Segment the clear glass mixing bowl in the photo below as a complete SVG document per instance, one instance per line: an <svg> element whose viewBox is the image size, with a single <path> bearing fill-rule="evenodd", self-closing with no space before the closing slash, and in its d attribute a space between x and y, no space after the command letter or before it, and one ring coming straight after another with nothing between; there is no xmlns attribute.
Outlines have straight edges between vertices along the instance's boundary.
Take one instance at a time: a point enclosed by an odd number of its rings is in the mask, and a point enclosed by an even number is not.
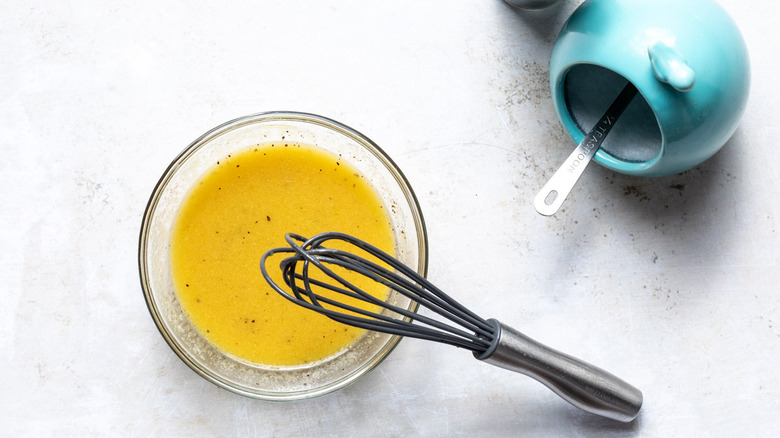
<svg viewBox="0 0 780 438"><path fill-rule="evenodd" d="M396 242L397 258L426 276L428 251L425 224L415 195L405 176L388 155L367 137L340 123L317 115L291 112L269 112L242 117L214 128L197 139L172 161L157 184L149 200L142 222L139 247L139 267L141 284L148 308L158 329L175 354L199 375L221 387L244 396L270 400L296 400L322 395L344 387L376 367L393 349L401 338L370 331L348 348L317 363L291 367L269 366L247 362L222 352L201 335L191 322L179 303L172 278L170 248L173 225L180 207L193 186L216 162L229 154L274 141L299 142L322 149L345 160L362 173L382 198L390 214ZM389 300L416 312L416 303L392 293Z"/></svg>

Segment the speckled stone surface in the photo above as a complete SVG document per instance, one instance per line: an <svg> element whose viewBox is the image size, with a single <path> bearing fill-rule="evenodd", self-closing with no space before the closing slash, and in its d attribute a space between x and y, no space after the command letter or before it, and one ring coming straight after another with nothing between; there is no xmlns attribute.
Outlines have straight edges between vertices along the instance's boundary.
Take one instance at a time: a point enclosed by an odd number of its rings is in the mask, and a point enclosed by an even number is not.
<svg viewBox="0 0 780 438"><path fill-rule="evenodd" d="M777 3L721 1L743 30L754 66L751 99L738 132L720 153L693 170L667 178L643 179L617 175L597 165L590 167L557 216L546 218L533 211L532 198L574 146L555 116L550 96L547 65L557 31L580 1L562 1L551 10L518 12L499 0L409 1L300 1L172 2L10 1L0 5L0 248L0 362L0 435L7 436L600 436L775 436L780 428L780 260L778 232L780 181L775 163L780 126L777 120ZM622 425L578 411L531 379L480 363L466 351L405 339L385 362L361 381L338 393L310 401L279 404L241 398L204 381L176 357L155 328L144 303L137 272L138 233L147 198L168 163L195 138L216 125L242 115L269 110L309 111L342 121L373 139L400 165L416 191L429 229L431 280L485 317L496 317L540 341L612 371L643 390L646 402L637 420Z"/></svg>

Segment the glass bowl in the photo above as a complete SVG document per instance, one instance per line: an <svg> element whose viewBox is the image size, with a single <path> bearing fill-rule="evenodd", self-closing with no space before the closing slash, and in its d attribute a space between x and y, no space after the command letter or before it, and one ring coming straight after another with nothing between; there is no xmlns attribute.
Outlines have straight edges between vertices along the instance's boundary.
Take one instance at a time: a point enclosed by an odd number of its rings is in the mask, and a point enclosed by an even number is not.
<svg viewBox="0 0 780 438"><path fill-rule="evenodd" d="M249 397L270 400L289 400L304 399L329 393L350 384L378 365L398 345L399 337L369 331L350 346L329 358L310 364L295 366L271 366L252 363L232 356L215 347L195 328L180 303L174 286L170 254L172 231L179 209L196 182L213 167L214 163L230 154L275 141L297 142L326 151L345 160L366 177L383 201L389 214L395 236L397 258L424 276L427 270L427 234L419 205L412 189L402 172L385 152L364 135L338 122L316 115L292 112L267 112L243 117L218 126L197 139L175 158L165 171L153 191L143 217L139 246L139 266L141 285L148 308L158 329L175 354L199 375L225 389ZM392 292L387 300L416 312L418 305Z"/></svg>

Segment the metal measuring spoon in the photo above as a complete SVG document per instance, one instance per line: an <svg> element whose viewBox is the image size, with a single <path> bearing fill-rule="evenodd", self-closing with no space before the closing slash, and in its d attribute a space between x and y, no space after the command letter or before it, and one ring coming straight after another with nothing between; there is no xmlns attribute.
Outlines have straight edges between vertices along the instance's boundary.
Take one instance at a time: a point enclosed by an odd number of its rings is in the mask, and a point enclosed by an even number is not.
<svg viewBox="0 0 780 438"><path fill-rule="evenodd" d="M635 86L629 82L610 106L598 122L579 144L545 185L534 199L534 206L538 213L547 216L551 216L557 212L565 199L575 185L612 128L614 124L623 113L637 93Z"/></svg>

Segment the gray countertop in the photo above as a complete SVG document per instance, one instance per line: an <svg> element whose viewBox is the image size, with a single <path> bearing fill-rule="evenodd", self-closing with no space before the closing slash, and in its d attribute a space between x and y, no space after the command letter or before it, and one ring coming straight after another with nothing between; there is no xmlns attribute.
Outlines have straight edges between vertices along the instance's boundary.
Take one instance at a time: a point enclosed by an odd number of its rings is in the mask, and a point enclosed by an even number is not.
<svg viewBox="0 0 780 438"><path fill-rule="evenodd" d="M567 1L542 12L517 11L499 0L410 1L400 0L177 2L9 1L0 6L0 227L0 284L1 436L466 436L775 436L780 430L780 232L780 188L774 142L780 135L777 114L777 3L770 0L720 2L741 27L752 59L752 95L738 131L716 156L684 174L652 179L623 176L598 165L589 167L557 216L543 217L534 212L532 198L574 147L554 112L549 89L548 63L557 32L579 1ZM137 253L141 217L153 187L170 161L195 138L218 124L243 115L270 110L308 111L341 121L370 137L398 163L417 193L429 230L431 280L483 316L498 318L546 344L608 369L643 390L646 404L632 424L613 423L575 409L531 379L480 363L465 351L408 338L376 369L353 386L319 399L283 404L246 399L218 388L192 372L168 347L149 317L138 280Z"/></svg>

